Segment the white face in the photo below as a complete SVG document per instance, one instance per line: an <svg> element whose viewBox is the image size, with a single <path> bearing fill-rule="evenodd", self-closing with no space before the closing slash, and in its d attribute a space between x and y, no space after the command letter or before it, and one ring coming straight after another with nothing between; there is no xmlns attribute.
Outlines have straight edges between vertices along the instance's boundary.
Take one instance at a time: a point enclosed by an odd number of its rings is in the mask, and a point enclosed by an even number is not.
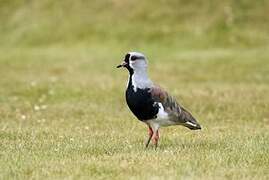
<svg viewBox="0 0 269 180"><path fill-rule="evenodd" d="M134 71L145 70L147 67L147 62L145 56L143 54L135 52L130 52L129 55L130 53L129 61L129 65Z"/></svg>

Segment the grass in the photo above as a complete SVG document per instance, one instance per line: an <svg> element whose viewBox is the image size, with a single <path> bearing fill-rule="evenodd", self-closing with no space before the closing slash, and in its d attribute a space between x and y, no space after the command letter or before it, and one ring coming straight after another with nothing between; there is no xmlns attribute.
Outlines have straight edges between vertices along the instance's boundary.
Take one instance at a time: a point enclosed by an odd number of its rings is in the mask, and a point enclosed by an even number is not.
<svg viewBox="0 0 269 180"><path fill-rule="evenodd" d="M24 1L1 1L0 73L0 179L188 179L268 179L269 153L269 112L269 72L268 33L265 13L267 7L265 1L212 2L205 4L198 1L180 1L180 11L172 7L177 5L175 0L171 4L160 1L154 5L143 1L139 9L134 2L110 1L88 3L65 1L55 2L48 0L38 2ZM159 147L156 152L152 146L146 150L143 145L147 135L146 126L135 119L126 106L124 98L124 92L127 79L127 72L115 68L128 50L136 50L144 52L149 59L150 67L149 72L152 79L170 92L196 116L203 128L201 132L194 132L180 126L161 129L161 138ZM233 8L233 23L229 24L224 10L227 6ZM151 16L144 12L156 10ZM142 32L135 30L136 26L142 28ZM107 8L106 3L110 3L111 7ZM116 24L110 23L115 18Z"/></svg>

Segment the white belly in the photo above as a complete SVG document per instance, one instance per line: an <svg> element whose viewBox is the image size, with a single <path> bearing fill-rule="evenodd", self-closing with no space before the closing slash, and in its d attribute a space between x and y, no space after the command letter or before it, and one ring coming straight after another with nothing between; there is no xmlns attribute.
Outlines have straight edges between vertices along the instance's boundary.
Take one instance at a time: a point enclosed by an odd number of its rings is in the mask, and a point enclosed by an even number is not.
<svg viewBox="0 0 269 180"><path fill-rule="evenodd" d="M163 107L161 103L158 103L159 107L160 107L158 112L157 117L156 119L148 120L147 123L152 127L155 129L158 129L160 127L165 126L163 127L168 126L175 125L175 122L169 120L169 117L167 112L165 112Z"/></svg>

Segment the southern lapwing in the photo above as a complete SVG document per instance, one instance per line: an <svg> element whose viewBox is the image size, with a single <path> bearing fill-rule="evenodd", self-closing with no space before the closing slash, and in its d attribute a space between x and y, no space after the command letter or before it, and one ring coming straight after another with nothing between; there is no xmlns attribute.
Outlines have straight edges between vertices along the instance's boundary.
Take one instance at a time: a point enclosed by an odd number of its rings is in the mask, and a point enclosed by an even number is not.
<svg viewBox="0 0 269 180"><path fill-rule="evenodd" d="M147 72L147 68L148 64L146 58L142 53L134 52L130 52L125 55L125 58L122 64L118 65L117 68L124 67L129 71L129 78L125 95L127 103L129 108L138 119L143 122L147 124L149 131L149 137L145 144L147 148L152 138L156 149L158 145L159 135L159 128L163 126L180 125L187 127L192 130L197 130L202 128L192 115L175 100L175 98L170 95L165 91L161 88L153 83L149 78Z"/></svg>

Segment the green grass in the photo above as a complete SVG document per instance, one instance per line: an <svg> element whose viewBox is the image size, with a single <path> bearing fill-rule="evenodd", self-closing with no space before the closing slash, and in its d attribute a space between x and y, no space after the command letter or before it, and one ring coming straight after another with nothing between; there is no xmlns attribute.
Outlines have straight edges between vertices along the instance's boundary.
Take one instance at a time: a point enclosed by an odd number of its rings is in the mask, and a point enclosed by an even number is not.
<svg viewBox="0 0 269 180"><path fill-rule="evenodd" d="M0 179L189 179L269 179L269 110L269 60L267 1L227 1L223 2L211 1L172 1L168 4L164 1L135 3L135 1L90 1L86 3L82 1L8 1L2 0L0 8L0 78ZM143 148L147 135L147 128L132 115L125 103L124 93L127 79L127 72L115 68L128 50L144 51L150 61L149 72L152 79L170 92L186 107L193 113L203 127L202 131L192 131L180 126L161 129L160 147L155 151L153 147ZM232 7L233 17L231 21L227 16L230 12Z"/></svg>

